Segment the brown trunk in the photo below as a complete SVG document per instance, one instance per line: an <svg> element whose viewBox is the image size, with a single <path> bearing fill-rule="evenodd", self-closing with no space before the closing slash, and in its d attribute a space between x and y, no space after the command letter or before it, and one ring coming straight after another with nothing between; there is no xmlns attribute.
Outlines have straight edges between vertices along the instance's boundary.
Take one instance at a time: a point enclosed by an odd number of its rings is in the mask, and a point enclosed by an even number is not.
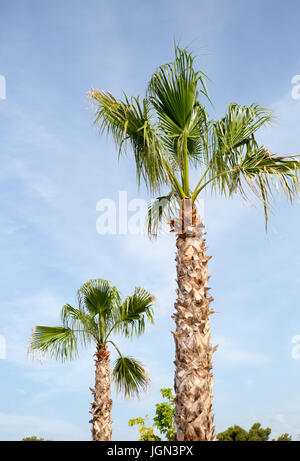
<svg viewBox="0 0 300 461"><path fill-rule="evenodd" d="M216 347L210 346L210 316L213 312L209 306L213 298L208 296L208 278L207 263L210 258L206 256L206 251L204 235L204 226L193 210L193 215L191 219L186 221L183 229L179 230L182 225L181 219L173 221L174 230L177 234L177 278L178 288L177 293L178 297L175 306L176 311L173 317L176 324L176 332L173 332L176 347L175 374L176 409L175 416L178 441L215 441L212 406L212 390L213 382L212 365L212 357Z"/></svg>
<svg viewBox="0 0 300 461"><path fill-rule="evenodd" d="M111 427L112 421L111 417L112 401L110 395L111 379L109 351L107 349L105 345L98 345L97 348L95 363L95 389L90 388L94 396L94 402L92 403L90 413L94 416L90 421L92 424L92 435L93 441L110 441L112 432Z"/></svg>

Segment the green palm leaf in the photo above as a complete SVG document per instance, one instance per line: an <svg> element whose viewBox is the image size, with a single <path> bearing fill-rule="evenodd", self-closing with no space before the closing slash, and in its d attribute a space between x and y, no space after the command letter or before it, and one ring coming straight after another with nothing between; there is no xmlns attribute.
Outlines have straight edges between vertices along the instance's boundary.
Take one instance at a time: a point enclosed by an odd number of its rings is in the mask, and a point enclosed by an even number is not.
<svg viewBox="0 0 300 461"><path fill-rule="evenodd" d="M138 361L131 357L123 357L121 356L115 361L112 373L113 379L116 386L117 392L122 393L125 398L131 398L135 396L139 396L140 392L146 390L149 383L149 378L141 362Z"/></svg>
<svg viewBox="0 0 300 461"><path fill-rule="evenodd" d="M172 136L180 136L183 130L188 126L193 114L193 110L199 94L199 91L207 97L208 97L206 85L206 76L201 72L195 72L193 64L195 59L187 50L183 50L175 45L175 62L160 66L153 75L149 84L148 91L150 100L154 107L161 122L164 131Z"/></svg>
<svg viewBox="0 0 300 461"><path fill-rule="evenodd" d="M216 145L218 148L218 154L228 154L235 149L250 141L251 138L259 128L268 124L271 124L274 119L272 111L264 108L256 104L249 106L245 106L237 104L230 104L226 115L219 121L213 123L213 134L216 139Z"/></svg>
<svg viewBox="0 0 300 461"><path fill-rule="evenodd" d="M38 351L43 354L48 353L52 357L59 361L74 360L78 355L78 347L76 335L73 330L69 329L70 328L56 327L38 326L33 330L30 342L30 352Z"/></svg>
<svg viewBox="0 0 300 461"><path fill-rule="evenodd" d="M139 336L144 332L146 323L147 320L152 324L154 323L153 314L153 305L154 299L153 295L143 288L136 287L133 296L128 296L119 308L119 320L116 326L116 331L123 334L127 337Z"/></svg>
<svg viewBox="0 0 300 461"><path fill-rule="evenodd" d="M118 306L120 303L120 296L118 290L107 281L102 279L94 279L84 284L80 289L78 295L80 300L80 304L84 306L87 311L94 317L97 324L98 331L97 336L99 338L99 342L104 342L104 339L116 320L118 310Z"/></svg>
<svg viewBox="0 0 300 461"><path fill-rule="evenodd" d="M201 158L203 144L200 139L203 137L208 116L204 108L200 103L198 97L201 92L207 99L206 76L201 72L196 72L193 67L194 61L194 57L186 50L182 50L176 46L175 49L175 62L159 67L153 75L148 88L149 98L156 112L159 121L158 126L161 138L169 151L168 155L173 162L174 167L178 168L182 171L185 167L186 154L195 165Z"/></svg>
<svg viewBox="0 0 300 461"><path fill-rule="evenodd" d="M116 295L116 292L109 282L105 280L101 279L94 279L96 280L91 280L83 285L80 289L78 294L80 299L80 303L83 304L90 314L95 315L101 314L104 315L110 311Z"/></svg>
<svg viewBox="0 0 300 461"><path fill-rule="evenodd" d="M141 103L139 98L133 98L130 102L125 94L125 101L117 100L108 92L91 90L89 94L96 107L95 112L95 122L99 127L100 133L106 132L111 133L117 146L120 155L122 151L126 152L128 143L131 147L135 156L138 184L142 177L149 189L153 191L158 190L161 185L168 180L168 171L170 168L167 160L163 154L164 147L156 133L154 125L152 124L149 101L146 97Z"/></svg>
<svg viewBox="0 0 300 461"><path fill-rule="evenodd" d="M94 316L91 316L90 313L86 313L82 308L77 309L68 304L67 304L62 307L61 315L61 319L64 327L70 329L74 330L80 333L81 339L84 345L91 342L92 339L98 340L98 328Z"/></svg>

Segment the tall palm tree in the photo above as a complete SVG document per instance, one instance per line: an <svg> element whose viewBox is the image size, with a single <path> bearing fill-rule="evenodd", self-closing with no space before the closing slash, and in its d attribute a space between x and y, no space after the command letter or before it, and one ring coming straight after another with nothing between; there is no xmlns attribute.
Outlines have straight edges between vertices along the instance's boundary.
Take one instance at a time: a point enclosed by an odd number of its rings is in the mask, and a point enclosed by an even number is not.
<svg viewBox="0 0 300 461"><path fill-rule="evenodd" d="M153 295L141 288L136 288L133 294L122 301L119 291L105 280L97 279L85 283L78 291L78 307L75 308L68 304L63 307L61 313L62 327L35 326L30 342L30 352L48 353L56 359L61 361L72 360L78 356L78 345L86 346L91 343L96 344L95 361L95 388L91 390L94 396L91 412L92 416L92 435L94 441L106 441L111 440L111 411L112 407L111 392L111 377L114 382L118 392L122 392L125 398L137 395L146 388L149 382L148 376L142 364L137 360L128 356L123 356L118 347L112 339L112 334L118 334L130 338L141 335L145 329L145 324L147 320L153 323ZM118 355L111 373L110 366L110 354L109 345L113 346Z"/></svg>
<svg viewBox="0 0 300 461"><path fill-rule="evenodd" d="M200 71L195 71L193 55L187 50L175 46L175 61L158 68L152 76L144 99L129 98L125 95L123 100L116 99L110 92L91 90L89 94L95 109L95 122L102 134L105 130L113 136L120 154L131 148L135 159L138 185L143 180L151 194L161 194L162 188L168 187L166 195L157 198L149 208L148 225L149 234L156 236L161 222L165 220L170 222L172 231L176 233L178 295L173 316L177 331L173 333L176 347L175 380L177 440L206 441L215 440L212 407L212 357L216 347L211 347L210 316L214 311L209 305L213 299L209 294L207 265L210 258L206 254L203 223L197 211L197 200L202 191L209 189L227 197L239 194L248 199L251 194L263 203L266 223L271 199L275 191L282 191L292 202L299 189L298 175L299 161L293 156L273 155L265 146L258 143L256 133L262 127L271 123L273 119L272 112L255 104L248 106L231 103L223 118L217 121L210 119L203 103L209 101L207 90L207 77ZM191 186L191 171L198 176L198 182Z"/></svg>

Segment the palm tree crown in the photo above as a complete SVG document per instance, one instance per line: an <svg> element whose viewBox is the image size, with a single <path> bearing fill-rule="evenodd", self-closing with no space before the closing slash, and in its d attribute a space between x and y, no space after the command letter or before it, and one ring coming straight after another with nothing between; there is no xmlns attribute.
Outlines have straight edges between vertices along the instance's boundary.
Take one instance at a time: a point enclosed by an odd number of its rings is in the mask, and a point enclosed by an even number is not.
<svg viewBox="0 0 300 461"><path fill-rule="evenodd" d="M125 94L124 100L118 100L109 92L91 90L89 94L96 107L95 123L99 126L100 133L106 131L113 136L120 154L130 146L135 156L138 184L142 178L151 192L159 192L162 186L169 186L169 193L157 199L149 209L148 231L150 235L156 235L159 224L162 219L176 213L176 206L188 198L193 208L201 191L208 187L228 197L238 192L245 198L249 198L250 191L263 203L267 225L270 202L274 191L283 191L291 202L299 190L298 172L300 163L295 156L284 156L271 154L265 146L258 143L255 136L259 128L271 123L274 117L271 111L256 104L248 105L230 104L224 117L220 121L211 120L202 102L209 101L206 75L194 69L194 56L188 51L175 45L175 61L157 68L150 81L146 96L142 101L137 97L128 98ZM190 170L196 168L199 175L198 182L191 189L190 182Z"/></svg>
<svg viewBox="0 0 300 461"><path fill-rule="evenodd" d="M216 348L210 344L210 316L214 311L209 307L213 299L209 294L208 258L201 217L197 215L197 199L204 188L228 197L238 194L245 198L256 197L264 206L266 226L273 192L283 192L292 203L299 190L299 162L296 156L275 155L257 141L256 134L260 128L272 123L274 117L271 111L256 104L249 105L230 104L223 118L217 121L210 118L203 102L210 102L206 86L207 78L202 72L195 70L193 55L186 49L181 49L175 44L175 61L157 68L151 78L145 97L141 99L124 95L123 100L117 99L109 92L91 90L89 94L95 108L95 122L101 133L106 132L112 134L120 155L130 148L134 154L138 185L143 181L151 193L162 195L162 188L167 186L167 193L159 197L149 206L148 223L148 234L156 237L161 221L170 221L172 231L176 232L177 296L173 318L177 328L173 334L175 342L175 376L176 408L175 415L177 431L176 438L180 441L206 441L215 440L214 416L212 409L213 364L212 357ZM192 184L192 170L196 176L196 182Z"/></svg>
<svg viewBox="0 0 300 461"><path fill-rule="evenodd" d="M141 288L136 288L133 294L122 301L119 291L106 280L96 279L85 283L78 291L78 307L75 308L68 304L64 305L61 312L62 326L53 327L43 326L36 326L33 331L30 343L30 352L49 353L51 357L63 362L67 360L74 360L78 355L79 345L86 346L92 343L96 344L98 353L110 344L114 347L118 354L112 370L112 376L118 392L123 392L125 397L132 397L148 386L149 378L141 363L132 357L123 356L118 347L112 339L112 335L122 335L130 339L136 335L140 335L144 332L146 321L153 323L153 295Z"/></svg>

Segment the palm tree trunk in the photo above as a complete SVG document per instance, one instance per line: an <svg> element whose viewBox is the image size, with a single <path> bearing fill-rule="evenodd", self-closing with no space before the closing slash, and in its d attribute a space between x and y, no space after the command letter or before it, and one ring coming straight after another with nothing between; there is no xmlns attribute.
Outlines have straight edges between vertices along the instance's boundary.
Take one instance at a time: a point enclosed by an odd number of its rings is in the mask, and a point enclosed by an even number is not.
<svg viewBox="0 0 300 461"><path fill-rule="evenodd" d="M176 332L173 332L176 347L175 374L176 407L175 416L178 441L210 441L215 440L213 420L214 416L212 410L212 388L213 384L212 363L212 357L216 347L210 346L210 316L213 312L209 306L213 298L208 296L208 277L207 264L210 258L206 256L206 251L204 235L204 226L193 210L193 217L180 233L177 227L181 220L175 220L174 229L177 233L177 278L178 288L177 293L178 297L175 306L176 311L173 317L176 324Z"/></svg>
<svg viewBox="0 0 300 461"><path fill-rule="evenodd" d="M90 412L93 416L91 421L92 425L92 435L93 441L110 441L112 432L111 427L112 421L111 417L112 401L110 395L111 389L110 354L105 345L98 345L97 348L95 363L95 389L90 388L94 396L94 402L92 403Z"/></svg>

